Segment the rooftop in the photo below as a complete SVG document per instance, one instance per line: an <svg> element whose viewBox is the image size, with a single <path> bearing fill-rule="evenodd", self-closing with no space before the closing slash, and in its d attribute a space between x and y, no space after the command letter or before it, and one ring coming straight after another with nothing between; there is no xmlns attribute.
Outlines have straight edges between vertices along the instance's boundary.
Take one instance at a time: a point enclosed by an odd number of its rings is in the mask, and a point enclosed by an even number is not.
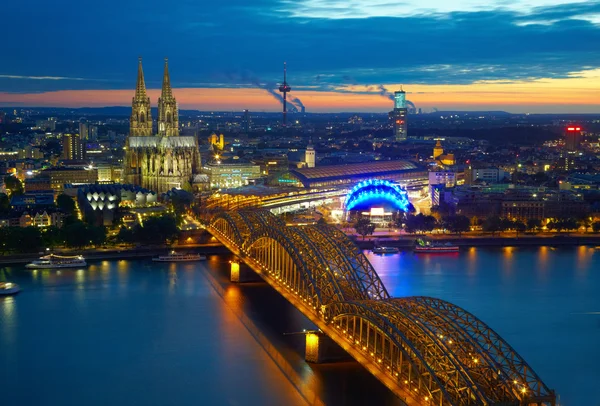
<svg viewBox="0 0 600 406"><path fill-rule="evenodd" d="M304 179L310 180L342 177L361 176L373 176L410 170L421 169L415 164L408 161L397 160L395 161L379 161L364 163L341 165L336 165L311 168L297 169L290 172Z"/></svg>

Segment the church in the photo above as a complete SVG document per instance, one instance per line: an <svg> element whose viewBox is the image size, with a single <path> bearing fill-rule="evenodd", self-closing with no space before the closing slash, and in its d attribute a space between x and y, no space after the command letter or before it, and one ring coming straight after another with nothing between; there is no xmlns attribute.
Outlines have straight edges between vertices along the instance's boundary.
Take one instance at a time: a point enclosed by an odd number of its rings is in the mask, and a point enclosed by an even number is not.
<svg viewBox="0 0 600 406"><path fill-rule="evenodd" d="M127 183L134 184L161 194L175 188L181 188L190 190L194 175L200 172L201 165L198 141L195 136L179 136L179 127L178 106L171 87L167 59L165 63L161 95L158 100L158 109L157 132L154 134L150 100L147 94L142 67L142 62L140 57L138 68L138 75L135 95L132 102L132 111L130 119L130 134L126 142L125 177Z"/></svg>

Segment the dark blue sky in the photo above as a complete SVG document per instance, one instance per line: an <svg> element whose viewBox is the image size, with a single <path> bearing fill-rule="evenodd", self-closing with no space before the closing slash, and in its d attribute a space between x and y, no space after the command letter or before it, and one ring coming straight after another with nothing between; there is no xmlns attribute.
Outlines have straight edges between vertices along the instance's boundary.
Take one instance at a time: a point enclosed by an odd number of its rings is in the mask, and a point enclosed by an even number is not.
<svg viewBox="0 0 600 406"><path fill-rule="evenodd" d="M138 55L143 56L147 82L150 87L159 87L164 56L169 56L174 87L227 87L250 86L254 77L273 82L280 78L281 62L287 60L295 89L331 89L340 84L410 83L415 84L466 84L482 80L531 80L537 78L564 78L573 73L600 67L600 1L538 0L505 2L504 8L493 8L500 2L427 0L396 3L386 0L239 0L217 1L189 0L108 0L104 1L46 0L17 0L3 3L0 36L4 38L0 71L0 91L24 93L70 89L130 89Z"/></svg>

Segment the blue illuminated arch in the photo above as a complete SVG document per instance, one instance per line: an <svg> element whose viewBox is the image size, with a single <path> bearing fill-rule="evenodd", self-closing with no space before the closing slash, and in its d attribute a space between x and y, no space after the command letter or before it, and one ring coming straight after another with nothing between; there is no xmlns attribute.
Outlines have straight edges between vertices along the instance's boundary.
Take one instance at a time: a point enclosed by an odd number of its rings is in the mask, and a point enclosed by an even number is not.
<svg viewBox="0 0 600 406"><path fill-rule="evenodd" d="M346 197L344 206L346 210L351 210L358 206L371 202L385 201L392 205L396 209L407 212L410 204L405 190L396 184L386 180L370 179L359 183L353 187Z"/></svg>

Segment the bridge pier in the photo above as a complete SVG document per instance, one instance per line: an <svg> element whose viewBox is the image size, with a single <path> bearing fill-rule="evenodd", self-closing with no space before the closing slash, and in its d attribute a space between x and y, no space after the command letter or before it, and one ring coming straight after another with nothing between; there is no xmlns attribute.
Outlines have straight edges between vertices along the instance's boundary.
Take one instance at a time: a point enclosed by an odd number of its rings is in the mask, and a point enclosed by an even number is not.
<svg viewBox="0 0 600 406"><path fill-rule="evenodd" d="M236 257L230 261L230 281L234 283L252 282L262 280L254 272L251 268L249 268L240 258Z"/></svg>
<svg viewBox="0 0 600 406"><path fill-rule="evenodd" d="M320 331L306 332L305 360L310 363L323 363L347 360L352 359L349 355L329 337Z"/></svg>

